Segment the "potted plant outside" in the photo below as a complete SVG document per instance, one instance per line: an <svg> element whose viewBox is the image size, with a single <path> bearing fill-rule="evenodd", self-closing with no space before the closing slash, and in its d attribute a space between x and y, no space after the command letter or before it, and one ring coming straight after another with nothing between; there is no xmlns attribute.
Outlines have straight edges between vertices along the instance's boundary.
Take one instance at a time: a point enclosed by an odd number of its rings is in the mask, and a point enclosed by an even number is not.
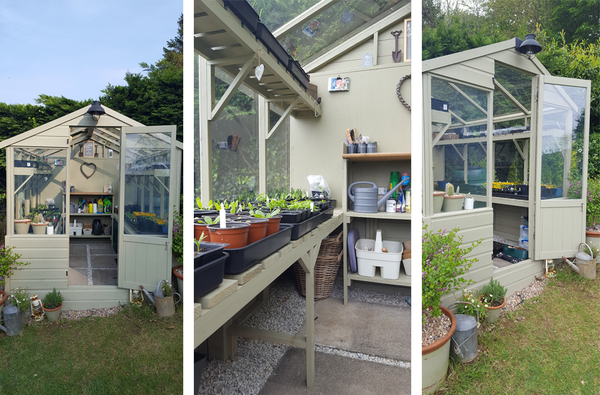
<svg viewBox="0 0 600 395"><path fill-rule="evenodd" d="M25 262L19 261L22 255L17 253L13 253L13 247L8 247L4 245L0 245L0 276L4 278L4 280L0 280L0 285L4 286L6 278L7 278L13 275L15 270L19 270L18 266L22 266L29 265L29 262ZM6 300L6 293L4 298ZM0 302L0 306L2 305Z"/></svg>
<svg viewBox="0 0 600 395"><path fill-rule="evenodd" d="M180 213L174 212L173 227L173 231L172 248L174 264L179 263L181 264L174 266L172 270L173 274L176 278L177 284L177 288L180 294L183 295L183 230L182 223L183 219Z"/></svg>
<svg viewBox="0 0 600 395"><path fill-rule="evenodd" d="M447 309L441 306L443 296L450 294L470 284L471 280L464 279L464 275L477 259L467 259L466 255L482 242L475 242L469 247L461 249L462 237L457 236L458 228L448 231L444 229L438 232L428 231L425 225L422 243L422 317L423 321L422 366L422 385L424 394L432 393L444 382L447 372L450 347L450 339L456 327L456 321L454 315ZM443 327L442 331L435 330Z"/></svg>
<svg viewBox="0 0 600 395"><path fill-rule="evenodd" d="M43 308L49 321L52 322L57 321L60 316L61 310L63 303L64 299L61 293L54 288L52 292L47 293L43 300Z"/></svg>
<svg viewBox="0 0 600 395"><path fill-rule="evenodd" d="M162 280L159 286L161 292L159 295L158 291L155 295L155 301L157 313L160 317L169 317L175 314L174 292L173 288L169 282Z"/></svg>
<svg viewBox="0 0 600 395"><path fill-rule="evenodd" d="M433 194L433 199L434 213L439 213L442 211L442 207L444 202L444 198L445 192L443 191L434 191Z"/></svg>
<svg viewBox="0 0 600 395"><path fill-rule="evenodd" d="M482 288L480 299L487 310L486 322L491 323L495 322L500 318L501 311L505 304L505 297L507 289L492 277L489 283Z"/></svg>
<svg viewBox="0 0 600 395"><path fill-rule="evenodd" d="M18 234L28 234L30 226L30 224L32 220L27 218L22 218L17 219L14 220L15 228L15 233Z"/></svg>
<svg viewBox="0 0 600 395"><path fill-rule="evenodd" d="M446 183L446 192L444 196L443 206L442 208L444 212L458 211L462 210L465 199L465 194L459 194L459 188L457 188L456 195L454 191L454 186L450 183Z"/></svg>
<svg viewBox="0 0 600 395"><path fill-rule="evenodd" d="M593 244L600 245L600 179L590 179L588 181L588 193L586 205L586 243L590 246ZM568 198L579 198L581 194L581 181L576 182L574 183L570 181L570 187L568 190Z"/></svg>
<svg viewBox="0 0 600 395"><path fill-rule="evenodd" d="M248 243L248 236L250 225L249 223L233 222L226 221L224 228L220 228L222 224L210 225L206 226L210 233L210 241L214 243L225 243L230 245L224 249L232 249L245 247Z"/></svg>

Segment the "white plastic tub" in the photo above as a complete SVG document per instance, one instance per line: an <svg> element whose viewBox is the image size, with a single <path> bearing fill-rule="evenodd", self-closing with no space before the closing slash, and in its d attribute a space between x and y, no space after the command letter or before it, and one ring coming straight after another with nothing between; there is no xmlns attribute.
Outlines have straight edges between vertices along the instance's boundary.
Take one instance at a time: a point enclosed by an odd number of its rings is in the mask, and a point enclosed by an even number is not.
<svg viewBox="0 0 600 395"><path fill-rule="evenodd" d="M411 276L411 259L403 259L402 262L402 266L403 264L406 274L406 275Z"/></svg>
<svg viewBox="0 0 600 395"><path fill-rule="evenodd" d="M77 236L81 236L82 234L82 223L76 223L78 224L70 223L69 232L70 235Z"/></svg>
<svg viewBox="0 0 600 395"><path fill-rule="evenodd" d="M373 251L375 240L369 239L359 239L355 245L358 268L358 274L367 277L374 277L378 266L381 270L381 278L395 280L399 278L403 250L402 243L393 241L383 241L383 247L387 248L388 252L379 252Z"/></svg>

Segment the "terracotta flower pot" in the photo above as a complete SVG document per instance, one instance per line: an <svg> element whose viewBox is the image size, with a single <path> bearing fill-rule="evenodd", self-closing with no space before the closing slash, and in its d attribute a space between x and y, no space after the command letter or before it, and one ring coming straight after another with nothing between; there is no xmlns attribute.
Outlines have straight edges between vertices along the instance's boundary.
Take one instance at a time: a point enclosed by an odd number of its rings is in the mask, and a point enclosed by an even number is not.
<svg viewBox="0 0 600 395"><path fill-rule="evenodd" d="M274 217L270 218L268 223L267 230L267 236L269 236L279 231L281 219L283 217L280 215L275 215Z"/></svg>
<svg viewBox="0 0 600 395"><path fill-rule="evenodd" d="M226 228L220 228L221 224L209 225L207 227L210 233L210 240L214 243L225 243L230 245L224 248L227 249L232 249L245 247L248 243L248 236L250 225L249 223L233 222L226 222Z"/></svg>
<svg viewBox="0 0 600 395"><path fill-rule="evenodd" d="M173 268L173 273L176 277L177 281L177 287L179 292L183 297L183 265L178 265Z"/></svg>
<svg viewBox="0 0 600 395"><path fill-rule="evenodd" d="M26 234L29 232L29 228L31 221L31 219L25 219L21 220L14 220L15 226L15 233L18 234Z"/></svg>
<svg viewBox="0 0 600 395"><path fill-rule="evenodd" d="M586 244L590 245L593 244L600 245L600 232L588 231L586 229Z"/></svg>
<svg viewBox="0 0 600 395"><path fill-rule="evenodd" d="M422 347L422 394L432 394L444 382L447 374L450 354L450 340L456 328L456 320L454 314L445 307L441 307L443 314L450 318L451 322L451 327L448 333L443 337L437 341L427 346Z"/></svg>
<svg viewBox="0 0 600 395"><path fill-rule="evenodd" d="M267 236L267 228L269 223L269 219L264 218L244 217L240 217L236 222L249 223L250 225L248 236L248 245L260 240Z"/></svg>
<svg viewBox="0 0 600 395"><path fill-rule="evenodd" d="M209 242L210 242L210 233L207 229L207 224L204 224L194 223L194 239L199 240L203 232L205 236L204 241Z"/></svg>
<svg viewBox="0 0 600 395"><path fill-rule="evenodd" d="M61 310L63 303L60 304L57 308L53 309L47 309L45 304L44 302L43 307L43 308L49 321L52 322L57 321L60 316Z"/></svg>
<svg viewBox="0 0 600 395"><path fill-rule="evenodd" d="M2 317L2 312L4 305L5 300L6 302L7 295L5 291L0 290L0 317Z"/></svg>
<svg viewBox="0 0 600 395"><path fill-rule="evenodd" d="M487 313L486 318L486 322L491 323L492 323L496 322L499 318L503 307L504 307L506 299L504 297L502 303L500 306L494 307L486 307ZM480 297L480 300L483 304L483 297Z"/></svg>

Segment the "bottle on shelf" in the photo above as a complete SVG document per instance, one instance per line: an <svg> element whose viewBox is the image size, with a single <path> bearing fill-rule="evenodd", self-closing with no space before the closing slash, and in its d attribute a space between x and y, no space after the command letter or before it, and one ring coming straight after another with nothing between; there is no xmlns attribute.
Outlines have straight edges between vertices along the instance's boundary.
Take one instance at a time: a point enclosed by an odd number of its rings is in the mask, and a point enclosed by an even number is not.
<svg viewBox="0 0 600 395"><path fill-rule="evenodd" d="M96 199L94 199L93 204L93 209L92 213L98 213L98 204Z"/></svg>
<svg viewBox="0 0 600 395"><path fill-rule="evenodd" d="M97 212L100 213L104 213L103 198L103 196L100 196L100 199L98 201L98 208Z"/></svg>

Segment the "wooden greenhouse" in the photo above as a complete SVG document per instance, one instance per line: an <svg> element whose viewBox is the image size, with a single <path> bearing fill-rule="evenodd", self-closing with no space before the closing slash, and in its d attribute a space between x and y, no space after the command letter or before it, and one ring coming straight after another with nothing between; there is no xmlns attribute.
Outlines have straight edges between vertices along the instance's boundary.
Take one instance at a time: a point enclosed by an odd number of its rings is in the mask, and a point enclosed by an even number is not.
<svg viewBox="0 0 600 395"><path fill-rule="evenodd" d="M526 56L517 51L520 40L515 39L423 62L423 99L424 221L432 231L459 228L464 243L484 240L471 254L479 260L467 273L479 289L493 277L508 288L509 295L545 273L547 260L560 260L562 256L574 256L580 244L585 241L586 191L590 94L590 81L553 77L534 56ZM442 191L448 181L463 195L464 207L450 208ZM499 258L498 252L519 258L511 262Z"/></svg>
<svg viewBox="0 0 600 395"><path fill-rule="evenodd" d="M258 151L256 192L264 193L274 188L268 184L273 167L268 149L275 138L287 138L289 149L285 165L288 169L289 187L309 190L307 175L321 175L325 179L337 204L332 218L299 240L293 241L278 253L266 259L259 274L217 304L196 303L194 347L202 346L213 358L226 359L234 354L237 335L256 338L307 348L307 385L312 386L314 379L314 324L312 319L306 319L307 335L303 337L252 330L233 324L254 310L246 307L264 300L271 283L298 259L306 275L307 317L314 316L313 292L315 259L322 239L339 226L343 232L344 251L355 248L346 241L350 229L357 229L362 238L375 238L376 229L381 229L386 240L402 242L410 239L410 213L356 213L348 197L348 187L356 181L368 181L389 189L391 172L411 173L410 110L401 103L410 101L410 25L411 7L409 1L386 3L386 11L371 17L357 11L353 14L335 1L322 1L270 34L275 41L267 39L261 22L252 21L249 16L254 11L239 12L245 2L197 0L195 4L194 45L198 60L198 69L200 113L197 122L199 137L196 183L203 203L214 197L216 163L226 155L230 161L242 161L241 154L232 150L220 151L220 142L233 132L223 133L218 125L224 122L222 113L238 88L255 93L258 102L255 135L244 132L242 141L257 141ZM345 252L339 275L344 283L344 304L348 303L348 290L351 285L361 284L366 287L387 287L392 292L410 293L410 277L403 268L398 279L385 279L378 273L373 277L364 277L350 271ZM302 52L314 31L309 22L317 18L322 29L327 29L325 21L361 27L346 32L315 53ZM347 129L353 129L377 144L377 153L347 154ZM228 90L215 99L216 76L229 74ZM292 41L298 45L297 57L304 57L302 67L288 54ZM261 79L257 78L255 70L260 63L264 69ZM330 6L336 18L329 20L324 16ZM239 130L250 127L247 121ZM284 50L277 40L288 46ZM273 120L273 112L280 115Z"/></svg>
<svg viewBox="0 0 600 395"><path fill-rule="evenodd" d="M7 203L6 245L14 248L28 264L7 280L6 289L26 288L28 293L43 296L55 287L65 298L63 309L73 310L116 306L129 300L129 290L143 286L153 291L162 279L171 280L172 260L171 252L173 213L179 210L182 146L176 139L176 126L145 126L95 102L94 104L4 141L0 145L6 149Z"/></svg>

